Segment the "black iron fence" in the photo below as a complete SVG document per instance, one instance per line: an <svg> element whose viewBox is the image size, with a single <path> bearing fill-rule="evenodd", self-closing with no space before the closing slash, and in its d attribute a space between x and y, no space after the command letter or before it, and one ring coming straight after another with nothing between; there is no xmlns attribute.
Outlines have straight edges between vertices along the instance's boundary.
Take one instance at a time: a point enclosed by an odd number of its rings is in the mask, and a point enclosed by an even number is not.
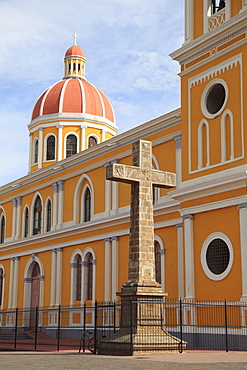
<svg viewBox="0 0 247 370"><path fill-rule="evenodd" d="M138 302L130 301L121 305L121 302L97 302L76 307L67 307L61 306L45 308L0 310L0 350L37 350L42 351L79 350L80 340L86 333L88 338L93 337L95 345L94 352L97 353L99 343L105 343L105 347L113 348L108 342L108 338L114 338L119 354L132 354L137 351L142 352L153 350L162 351L172 349L182 352L186 349L201 350L247 351L247 302L200 302L193 300L180 300L148 301L144 300ZM165 336L169 339L164 340Z"/></svg>

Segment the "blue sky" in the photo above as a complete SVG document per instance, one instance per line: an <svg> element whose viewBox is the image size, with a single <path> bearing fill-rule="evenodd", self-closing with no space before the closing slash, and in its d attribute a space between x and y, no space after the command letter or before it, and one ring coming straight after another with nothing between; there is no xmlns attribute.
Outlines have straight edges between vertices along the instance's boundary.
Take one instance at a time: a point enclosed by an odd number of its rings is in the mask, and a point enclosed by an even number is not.
<svg viewBox="0 0 247 370"><path fill-rule="evenodd" d="M79 36L77 42L84 52L87 59L86 79L101 89L109 98L113 106L120 133L175 109L180 106L179 78L176 74L180 71L178 64L169 58L169 53L179 48L183 43L184 25L184 0L178 0L58 0L0 0L0 127L0 186L12 181L27 174L29 137L27 127L30 121L32 110L39 95L48 87L63 77L63 60L65 52L73 43L72 34L76 31Z"/></svg>

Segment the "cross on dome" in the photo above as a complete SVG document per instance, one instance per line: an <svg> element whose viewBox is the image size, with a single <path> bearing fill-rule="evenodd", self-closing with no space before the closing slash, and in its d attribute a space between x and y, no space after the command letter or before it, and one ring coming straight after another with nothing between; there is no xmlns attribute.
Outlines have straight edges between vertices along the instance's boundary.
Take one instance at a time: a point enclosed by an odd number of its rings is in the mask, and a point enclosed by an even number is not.
<svg viewBox="0 0 247 370"><path fill-rule="evenodd" d="M76 32L72 35L74 38L74 45L77 45L76 40L76 39L78 36L76 33Z"/></svg>

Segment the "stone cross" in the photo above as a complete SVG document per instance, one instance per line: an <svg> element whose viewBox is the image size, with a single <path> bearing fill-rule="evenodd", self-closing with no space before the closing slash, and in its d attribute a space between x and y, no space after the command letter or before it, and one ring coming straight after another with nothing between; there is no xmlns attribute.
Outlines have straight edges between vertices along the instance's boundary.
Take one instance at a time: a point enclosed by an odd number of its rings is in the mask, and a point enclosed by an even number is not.
<svg viewBox="0 0 247 370"><path fill-rule="evenodd" d="M109 180L127 183L131 184L131 199L130 222L129 260L128 273L128 281L122 286L127 287L161 287L156 281L155 272L154 241L153 202L153 186L163 188L171 188L176 186L176 175L173 173L152 169L152 143L148 141L140 140L133 143L132 150L132 166L115 163L109 164L106 168L106 179Z"/></svg>

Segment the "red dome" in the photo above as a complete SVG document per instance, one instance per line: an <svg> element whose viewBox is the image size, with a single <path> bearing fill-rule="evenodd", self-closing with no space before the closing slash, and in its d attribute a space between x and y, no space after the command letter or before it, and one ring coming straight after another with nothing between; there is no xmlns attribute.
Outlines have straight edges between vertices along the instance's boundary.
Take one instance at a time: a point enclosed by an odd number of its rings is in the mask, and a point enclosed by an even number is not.
<svg viewBox="0 0 247 370"><path fill-rule="evenodd" d="M67 51L65 55L65 57L72 56L80 56L85 58L84 52L82 50L78 45L74 45L70 47Z"/></svg>
<svg viewBox="0 0 247 370"><path fill-rule="evenodd" d="M40 116L42 116L59 113L78 113L96 116L105 118L115 124L115 118L113 109L108 99L103 92L87 81L79 78L71 78L69 79L65 79L58 82L46 90L38 99L34 107L32 115L32 120Z"/></svg>

